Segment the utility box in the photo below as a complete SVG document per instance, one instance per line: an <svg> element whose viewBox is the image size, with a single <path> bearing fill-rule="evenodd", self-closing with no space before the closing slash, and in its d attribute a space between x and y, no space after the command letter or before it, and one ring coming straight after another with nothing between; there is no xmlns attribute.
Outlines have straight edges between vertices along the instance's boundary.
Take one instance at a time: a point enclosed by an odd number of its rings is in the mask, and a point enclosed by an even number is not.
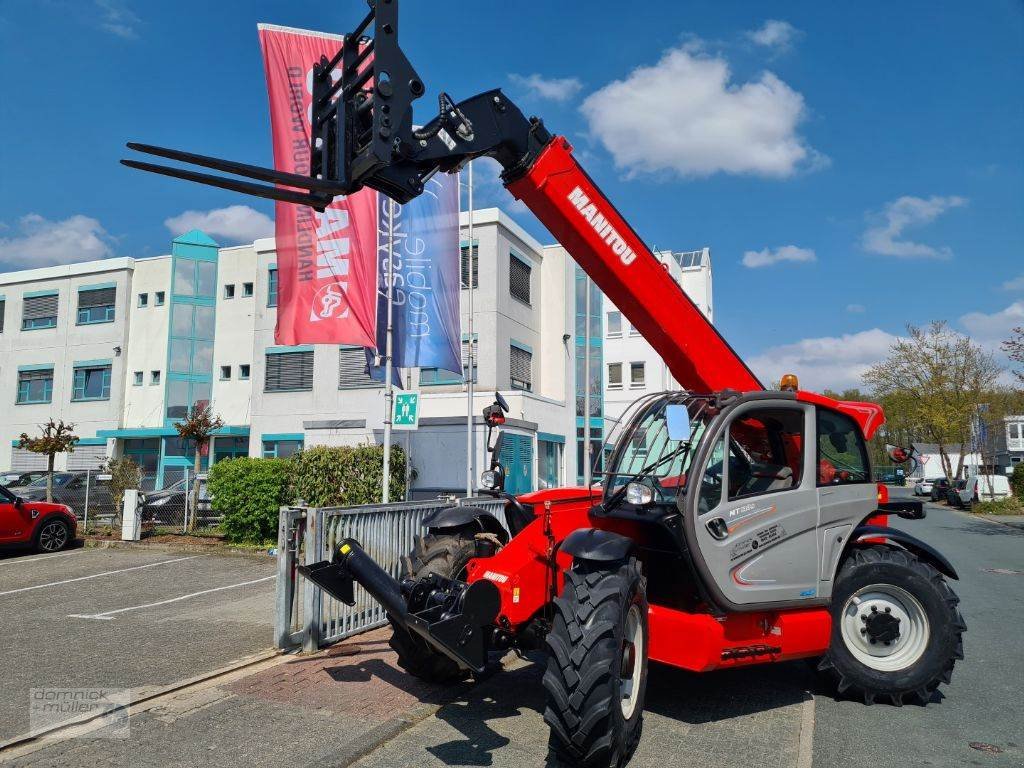
<svg viewBox="0 0 1024 768"><path fill-rule="evenodd" d="M122 540L136 541L140 540L141 534L141 517L139 513L139 491L136 489L125 489L123 497Z"/></svg>

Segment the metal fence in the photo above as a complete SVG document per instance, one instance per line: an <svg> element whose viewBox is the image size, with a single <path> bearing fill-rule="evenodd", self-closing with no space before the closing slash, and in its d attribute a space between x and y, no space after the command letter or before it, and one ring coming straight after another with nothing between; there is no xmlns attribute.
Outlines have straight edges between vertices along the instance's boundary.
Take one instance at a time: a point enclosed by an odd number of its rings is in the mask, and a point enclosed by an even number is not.
<svg viewBox="0 0 1024 768"><path fill-rule="evenodd" d="M396 578L401 576L402 558L412 550L416 536L423 532L423 519L432 512L455 505L479 506L492 514L506 527L504 501L490 497L452 500L436 500L340 508L282 508L279 519L276 636L278 647L284 649L299 647L308 652L386 623L385 611L356 584L354 607L341 603L298 574L296 566L328 559L339 542L346 538L355 539L382 568Z"/></svg>

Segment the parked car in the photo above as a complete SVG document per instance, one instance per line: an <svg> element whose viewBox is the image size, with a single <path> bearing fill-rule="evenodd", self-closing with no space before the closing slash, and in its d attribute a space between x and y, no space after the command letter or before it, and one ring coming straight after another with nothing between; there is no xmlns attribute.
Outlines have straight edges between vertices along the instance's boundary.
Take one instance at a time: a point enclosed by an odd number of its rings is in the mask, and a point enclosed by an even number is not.
<svg viewBox="0 0 1024 768"><path fill-rule="evenodd" d="M198 474L187 486L184 478L161 490L144 492L142 499L142 522L160 524L167 523L180 524L184 522L187 495L191 492L194 483L199 483L198 513L197 520L202 523L212 515L212 507L207 489L207 474Z"/></svg>
<svg viewBox="0 0 1024 768"><path fill-rule="evenodd" d="M976 503L983 501L999 501L1012 496L1008 478L1002 475L974 475L966 480L958 482L956 491L950 493L950 503L958 508L969 509Z"/></svg>
<svg viewBox="0 0 1024 768"><path fill-rule="evenodd" d="M914 488L914 496L930 496L933 484L940 478L922 478L915 483Z"/></svg>
<svg viewBox="0 0 1024 768"><path fill-rule="evenodd" d="M87 474L83 472L54 472L53 477L53 501L70 508L75 515L81 518L84 514L86 498ZM112 515L114 506L109 486L106 482L93 481L89 483L88 498L90 517L108 517ZM26 485L9 487L11 492L28 501L45 501L46 495L47 478L45 474Z"/></svg>
<svg viewBox="0 0 1024 768"><path fill-rule="evenodd" d="M947 492L951 485L950 481L944 477L933 480L932 487L930 493L930 500L934 502L945 501L947 496Z"/></svg>
<svg viewBox="0 0 1024 768"><path fill-rule="evenodd" d="M27 500L13 493L5 487L0 487L0 545L28 545L41 552L55 552L63 549L74 541L77 531L77 520L69 508L63 504Z"/></svg>
<svg viewBox="0 0 1024 768"><path fill-rule="evenodd" d="M40 477L45 477L46 471L32 471L26 472L12 471L10 472L0 473L0 486L9 487L14 487L27 485Z"/></svg>
<svg viewBox="0 0 1024 768"><path fill-rule="evenodd" d="M948 506L958 507L962 507L962 495L967 487L967 480L959 480L949 486L946 492L946 496L945 500ZM968 502L970 503L970 496L968 496Z"/></svg>

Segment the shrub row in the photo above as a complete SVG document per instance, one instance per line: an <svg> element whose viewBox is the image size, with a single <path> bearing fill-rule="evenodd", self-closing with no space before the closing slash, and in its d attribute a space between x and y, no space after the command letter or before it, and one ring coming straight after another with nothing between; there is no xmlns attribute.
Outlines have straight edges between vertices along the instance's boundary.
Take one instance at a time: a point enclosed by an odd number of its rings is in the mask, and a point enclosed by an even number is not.
<svg viewBox="0 0 1024 768"><path fill-rule="evenodd" d="M251 543L269 542L276 539L280 507L302 501L312 506L350 506L381 502L383 475L383 446L334 447L318 446L301 452L288 459L240 458L220 460L210 469L209 486L214 511L222 517L222 528L229 541ZM393 445L391 454L390 498L404 499L405 487L405 454L399 447Z"/></svg>

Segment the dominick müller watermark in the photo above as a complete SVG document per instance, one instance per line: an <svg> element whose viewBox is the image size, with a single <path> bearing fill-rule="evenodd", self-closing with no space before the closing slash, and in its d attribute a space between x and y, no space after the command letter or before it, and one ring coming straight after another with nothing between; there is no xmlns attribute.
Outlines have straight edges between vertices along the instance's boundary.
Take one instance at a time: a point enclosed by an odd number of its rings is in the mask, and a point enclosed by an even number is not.
<svg viewBox="0 0 1024 768"><path fill-rule="evenodd" d="M30 688L29 704L30 708L29 721L31 735L37 736L56 727L89 720L89 738L125 739L129 737L129 716L130 690L107 687L87 688Z"/></svg>

